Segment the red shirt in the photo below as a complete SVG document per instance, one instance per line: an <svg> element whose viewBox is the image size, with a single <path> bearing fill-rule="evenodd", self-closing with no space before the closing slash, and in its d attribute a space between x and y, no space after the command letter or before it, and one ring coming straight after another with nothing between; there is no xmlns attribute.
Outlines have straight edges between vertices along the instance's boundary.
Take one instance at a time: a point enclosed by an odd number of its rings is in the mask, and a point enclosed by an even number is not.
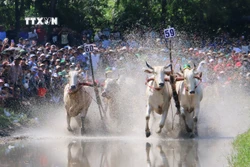
<svg viewBox="0 0 250 167"><path fill-rule="evenodd" d="M234 65L237 67L241 67L242 65L240 61L239 61Z"/></svg>
<svg viewBox="0 0 250 167"><path fill-rule="evenodd" d="M38 36L38 40L39 42L43 42L45 40L46 32L44 29L39 28L35 30L37 31L36 32Z"/></svg>
<svg viewBox="0 0 250 167"><path fill-rule="evenodd" d="M239 56L237 55L233 55L232 58L235 63L239 61Z"/></svg>
<svg viewBox="0 0 250 167"><path fill-rule="evenodd" d="M222 64L218 64L214 66L214 72L218 72L223 70L223 68Z"/></svg>

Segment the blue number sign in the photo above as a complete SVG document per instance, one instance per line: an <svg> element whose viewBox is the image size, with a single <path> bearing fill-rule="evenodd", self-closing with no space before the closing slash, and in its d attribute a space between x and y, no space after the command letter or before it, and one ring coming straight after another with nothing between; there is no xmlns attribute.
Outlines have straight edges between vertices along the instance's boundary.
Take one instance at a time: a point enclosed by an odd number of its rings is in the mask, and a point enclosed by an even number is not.
<svg viewBox="0 0 250 167"><path fill-rule="evenodd" d="M167 28L169 29L164 29L164 32L165 38L170 38L175 36L175 29L173 28Z"/></svg>
<svg viewBox="0 0 250 167"><path fill-rule="evenodd" d="M94 45L90 44L89 45L85 45L84 48L85 52L89 53L87 52L93 52L94 48Z"/></svg>

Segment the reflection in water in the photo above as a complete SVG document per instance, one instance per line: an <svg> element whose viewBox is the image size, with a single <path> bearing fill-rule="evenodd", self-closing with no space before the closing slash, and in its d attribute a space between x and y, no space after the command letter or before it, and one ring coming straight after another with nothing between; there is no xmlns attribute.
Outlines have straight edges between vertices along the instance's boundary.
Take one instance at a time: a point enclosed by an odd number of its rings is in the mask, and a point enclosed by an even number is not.
<svg viewBox="0 0 250 167"><path fill-rule="evenodd" d="M154 140L112 140L108 138L102 140L97 138L96 140L82 140L77 138L75 139L42 140L28 141L22 141L5 145L0 145L0 166L3 167L78 167L155 167L179 167L220 166L226 166L226 157L222 156L226 154L224 147L227 148L230 143L223 140L219 141L201 140L174 140L170 141Z"/></svg>
<svg viewBox="0 0 250 167"><path fill-rule="evenodd" d="M150 143L146 143L146 147L147 163L148 167L169 167L171 166L176 167L174 166L181 167L198 167L200 166L199 162L198 153L198 142L193 140L189 140L191 141L185 141L171 142L167 144L167 145L163 143L158 143L154 148ZM153 160L151 160L150 155L150 150L154 150L154 152L152 152Z"/></svg>
<svg viewBox="0 0 250 167"><path fill-rule="evenodd" d="M160 155L162 162L160 166L163 167L168 167L169 165L168 160L165 153L162 149L162 146L160 145L156 146L158 147ZM151 144L147 143L146 142L146 146L147 162L147 166L150 167L155 167L155 163L153 163L153 166L150 159L150 154Z"/></svg>
<svg viewBox="0 0 250 167"><path fill-rule="evenodd" d="M68 167L90 167L90 163L89 162L86 154L88 153L86 152L84 152L85 145L82 141L80 144L82 145L77 145L76 144L76 142L70 142L68 146ZM77 146L76 150L76 155L74 156L72 156L72 147L75 145Z"/></svg>

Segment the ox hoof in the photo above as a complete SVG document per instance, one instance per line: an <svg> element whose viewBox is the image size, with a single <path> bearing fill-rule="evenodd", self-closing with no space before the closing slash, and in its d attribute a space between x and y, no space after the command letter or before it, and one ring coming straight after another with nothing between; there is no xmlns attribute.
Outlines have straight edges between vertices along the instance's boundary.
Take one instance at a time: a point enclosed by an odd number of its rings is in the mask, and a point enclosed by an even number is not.
<svg viewBox="0 0 250 167"><path fill-rule="evenodd" d="M195 134L194 133L190 133L189 137L191 138L195 138Z"/></svg>
<svg viewBox="0 0 250 167"><path fill-rule="evenodd" d="M150 149L151 148L151 144L147 142L146 145L146 149Z"/></svg>
<svg viewBox="0 0 250 167"><path fill-rule="evenodd" d="M85 133L85 129L83 128L81 128L81 135L84 135Z"/></svg>
<svg viewBox="0 0 250 167"><path fill-rule="evenodd" d="M68 146L69 150L74 144L72 141Z"/></svg>
<svg viewBox="0 0 250 167"><path fill-rule="evenodd" d="M193 132L192 131L192 129L190 129L187 125L186 127L186 131L189 133Z"/></svg>
<svg viewBox="0 0 250 167"><path fill-rule="evenodd" d="M146 133L146 137L149 137L151 134L151 132L149 131L147 132Z"/></svg>
<svg viewBox="0 0 250 167"><path fill-rule="evenodd" d="M74 131L70 128L72 127L69 127L67 128L69 132L73 132Z"/></svg>
<svg viewBox="0 0 250 167"><path fill-rule="evenodd" d="M155 132L159 134L160 132L161 134L162 129L160 128Z"/></svg>

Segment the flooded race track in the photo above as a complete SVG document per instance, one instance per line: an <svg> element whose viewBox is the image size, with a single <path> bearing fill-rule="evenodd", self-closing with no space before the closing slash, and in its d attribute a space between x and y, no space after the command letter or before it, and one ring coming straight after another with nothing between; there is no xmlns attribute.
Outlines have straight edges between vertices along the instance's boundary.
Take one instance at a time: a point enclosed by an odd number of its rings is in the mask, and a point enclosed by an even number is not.
<svg viewBox="0 0 250 167"><path fill-rule="evenodd" d="M127 137L109 137L97 138L99 137L73 138L35 139L8 143L4 145L0 145L0 167L64 167L68 166L81 167L152 167L160 166L165 167L209 167L213 166L224 167L228 166L228 160L227 160L231 150L230 144L232 140L223 138L213 139L177 140L179 139L167 140L151 139Z"/></svg>

